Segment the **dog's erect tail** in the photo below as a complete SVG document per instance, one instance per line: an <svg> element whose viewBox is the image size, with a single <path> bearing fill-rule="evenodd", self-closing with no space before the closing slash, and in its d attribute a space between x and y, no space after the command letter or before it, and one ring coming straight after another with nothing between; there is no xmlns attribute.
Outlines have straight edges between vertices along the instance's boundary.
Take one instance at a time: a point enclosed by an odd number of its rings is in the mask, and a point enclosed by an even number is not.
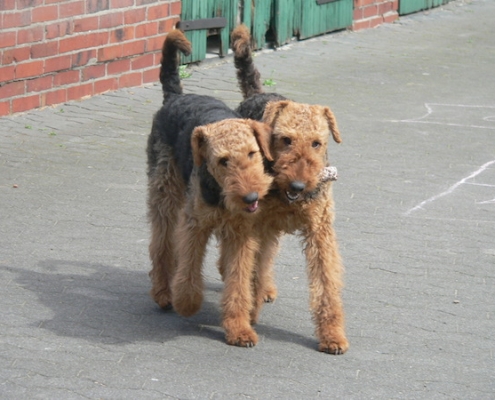
<svg viewBox="0 0 495 400"><path fill-rule="evenodd" d="M182 94L182 87L179 74L179 65L180 61L179 56L179 51L187 56L192 52L191 44L185 36L180 30L176 29L171 31L166 37L163 46L160 73L160 80L165 99L168 94Z"/></svg>
<svg viewBox="0 0 495 400"><path fill-rule="evenodd" d="M260 77L260 73L254 65L250 43L250 30L243 24L241 24L232 31L231 38L231 46L234 53L234 62L237 72L238 83L245 100L255 94L263 93Z"/></svg>

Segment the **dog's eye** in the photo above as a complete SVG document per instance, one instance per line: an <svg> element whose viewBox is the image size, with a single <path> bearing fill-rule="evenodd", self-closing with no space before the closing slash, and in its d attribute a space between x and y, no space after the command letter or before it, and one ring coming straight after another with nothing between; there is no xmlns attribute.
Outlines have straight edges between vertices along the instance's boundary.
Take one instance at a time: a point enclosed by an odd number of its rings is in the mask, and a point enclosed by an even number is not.
<svg viewBox="0 0 495 400"><path fill-rule="evenodd" d="M284 143L284 144L288 146L291 145L292 141L291 138L287 137L283 137L282 140Z"/></svg>
<svg viewBox="0 0 495 400"><path fill-rule="evenodd" d="M252 152L249 152L248 156L251 160L253 158L256 153L255 151L251 151Z"/></svg>
<svg viewBox="0 0 495 400"><path fill-rule="evenodd" d="M321 145L321 143L317 141L315 141L312 143L312 147L316 149L320 147Z"/></svg>
<svg viewBox="0 0 495 400"><path fill-rule="evenodd" d="M226 167L228 163L228 159L224 157L225 158L220 158L219 160L219 164L225 167Z"/></svg>

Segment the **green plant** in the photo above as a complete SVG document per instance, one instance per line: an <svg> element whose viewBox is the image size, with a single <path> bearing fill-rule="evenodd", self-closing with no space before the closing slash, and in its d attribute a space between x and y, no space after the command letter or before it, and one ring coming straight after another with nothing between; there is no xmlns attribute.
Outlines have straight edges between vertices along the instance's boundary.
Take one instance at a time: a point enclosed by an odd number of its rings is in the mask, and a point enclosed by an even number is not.
<svg viewBox="0 0 495 400"><path fill-rule="evenodd" d="M179 75L180 79L185 79L189 78L192 74L193 73L187 70L187 65L181 65L179 68Z"/></svg>

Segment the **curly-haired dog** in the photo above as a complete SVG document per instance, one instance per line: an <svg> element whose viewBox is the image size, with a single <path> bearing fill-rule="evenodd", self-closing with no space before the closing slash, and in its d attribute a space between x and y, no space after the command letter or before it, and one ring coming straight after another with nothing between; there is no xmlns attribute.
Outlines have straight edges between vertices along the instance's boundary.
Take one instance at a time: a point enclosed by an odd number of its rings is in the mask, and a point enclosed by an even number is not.
<svg viewBox="0 0 495 400"><path fill-rule="evenodd" d="M269 150L270 128L261 122L243 119L223 103L209 96L183 94L178 73L178 52L189 53L192 48L182 32L175 30L168 34L163 45L160 78L163 87L164 99L162 108L155 114L147 148L148 164L148 214L151 225L151 240L149 248L152 267L150 274L152 282L151 296L163 309L172 306L181 315L190 316L199 310L203 297L202 263L207 242L212 233L216 234L221 245L220 261L225 271L226 280L223 296L223 322L227 343L243 346L255 345L258 337L250 325L250 311L252 303L251 279L255 255L258 245L253 228L258 212L259 201L268 193L273 178L265 172L264 162L271 159Z"/></svg>
<svg viewBox="0 0 495 400"><path fill-rule="evenodd" d="M274 296L275 290L271 275L273 260L278 248L279 237L284 233L301 232L306 258L310 289L310 306L316 325L316 334L319 340L319 350L334 354L342 354L349 348L345 334L343 305L341 300L342 276L343 269L333 226L333 201L330 181L322 182L321 171L328 165L327 146L330 133L336 143L342 142L334 115L328 107L296 103L274 93L263 93L260 75L253 62L250 44L250 33L244 25L240 25L232 32L232 46L239 85L245 99L236 110L244 117L261 120L273 128L270 150L274 159L269 168L274 178L273 191L261 201L261 211L257 231L262 239L257 259L254 282L255 300L251 315L252 322L256 320L264 300Z"/></svg>

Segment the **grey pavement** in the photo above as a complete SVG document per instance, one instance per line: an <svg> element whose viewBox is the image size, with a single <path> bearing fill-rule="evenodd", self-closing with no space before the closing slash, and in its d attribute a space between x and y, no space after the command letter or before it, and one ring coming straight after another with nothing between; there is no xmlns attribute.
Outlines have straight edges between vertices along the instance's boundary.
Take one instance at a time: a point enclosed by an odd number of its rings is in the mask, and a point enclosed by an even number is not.
<svg viewBox="0 0 495 400"><path fill-rule="evenodd" d="M491 0L453 1L442 8L401 18L397 23L366 31L336 33L292 44L274 52L264 51L255 58L263 76L276 82L275 90L297 101L329 105L337 116L344 143L329 147L331 162L339 168L339 180L333 185L337 212L336 229L346 269L344 299L350 349L343 357L319 353L309 312L304 259L297 236L286 236L276 264L279 299L264 308L257 328L261 342L251 350L225 345L220 324L219 298L223 287L216 268L217 250L212 241L205 264L206 298L200 313L188 319L160 310L149 297L148 225L146 218L145 148L153 114L161 104L160 86L122 90L77 102L0 119L0 399L332 399L495 399L495 110L495 2ZM197 65L184 83L187 92L212 94L235 106L240 100L231 57Z"/></svg>

